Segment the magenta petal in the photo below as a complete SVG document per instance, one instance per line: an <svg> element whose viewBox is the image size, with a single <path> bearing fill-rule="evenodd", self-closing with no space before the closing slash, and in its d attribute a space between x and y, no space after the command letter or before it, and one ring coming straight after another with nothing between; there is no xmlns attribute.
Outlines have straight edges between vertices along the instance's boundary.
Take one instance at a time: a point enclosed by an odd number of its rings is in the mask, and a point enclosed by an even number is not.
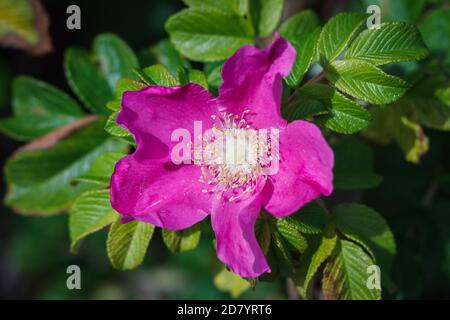
<svg viewBox="0 0 450 320"><path fill-rule="evenodd" d="M174 87L149 86L140 90L125 92L122 101L122 108L117 119L118 123L129 130L135 137L138 147L136 154L137 159L141 161L158 158L168 157L169 151L177 142L172 142L171 137L174 130L182 128L187 129L193 138L194 121L202 121L203 132L208 129L214 124L210 116L218 114L215 99L207 90L196 84L191 83L184 86Z"/></svg>
<svg viewBox="0 0 450 320"><path fill-rule="evenodd" d="M254 278L266 272L270 272L270 269L262 251L257 241L254 228L255 222L260 213L261 205L261 197L260 193L239 202L229 202L221 200L216 200L213 206L213 210L211 216L212 226L216 236L217 257L235 273L245 278Z"/></svg>
<svg viewBox="0 0 450 320"><path fill-rule="evenodd" d="M296 56L295 49L285 40L278 35L269 48L262 50L250 45L245 46L240 49L230 58L225 62L222 72L223 83L219 91L219 105L223 110L240 116L246 108L250 110L249 121L254 128L259 129L274 127L285 128L286 122L281 115L282 77L289 74Z"/></svg>
<svg viewBox="0 0 450 320"><path fill-rule="evenodd" d="M281 159L278 173L269 177L268 181L263 192L263 204L266 210L277 217L283 217L293 213L305 204L322 195L329 196L333 190L332 178L333 179L334 154L318 128L312 123L305 121L294 121L287 126L280 134L280 151Z"/></svg>
<svg viewBox="0 0 450 320"><path fill-rule="evenodd" d="M170 163L164 164L143 164L135 160L133 155L124 158L118 162L111 180L111 203L113 208L124 216L130 216L135 219L168 229L177 230L189 227L205 218L211 212L212 202L212 196L202 192L203 184L197 181L201 174L199 166L187 165L176 166ZM123 220L128 222L129 218Z"/></svg>

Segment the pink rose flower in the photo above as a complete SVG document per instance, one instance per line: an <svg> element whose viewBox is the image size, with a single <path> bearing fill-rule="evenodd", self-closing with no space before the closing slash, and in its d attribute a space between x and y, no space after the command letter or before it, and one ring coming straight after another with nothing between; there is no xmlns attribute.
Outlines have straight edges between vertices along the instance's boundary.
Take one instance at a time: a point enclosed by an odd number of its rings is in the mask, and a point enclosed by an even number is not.
<svg viewBox="0 0 450 320"><path fill-rule="evenodd" d="M111 206L123 216L122 221L138 220L171 230L186 229L210 215L216 239L217 257L235 273L247 278L253 278L271 271L256 238L254 226L262 208L277 218L285 217L295 212L305 204L322 195L328 196L333 192L332 171L334 160L332 151L318 128L308 121L296 121L289 123L281 116L282 77L289 74L296 55L294 48L278 35L271 46L262 50L249 45L241 48L225 62L222 72L223 82L217 99L199 85L191 83L170 88L152 85L138 91L127 92L123 95L122 106L117 122L132 133L137 143L136 151L117 162L111 181ZM249 130L262 129L279 130L279 152L275 153L269 140L265 145L266 155L276 156L279 163L277 173L267 175L263 170L264 164L260 162L242 165L208 162L185 164L174 164L171 158L171 151L179 141L172 141L172 133L179 128L187 129L194 139L194 122L201 121L203 133L212 128L217 131L235 130L239 134Z"/></svg>

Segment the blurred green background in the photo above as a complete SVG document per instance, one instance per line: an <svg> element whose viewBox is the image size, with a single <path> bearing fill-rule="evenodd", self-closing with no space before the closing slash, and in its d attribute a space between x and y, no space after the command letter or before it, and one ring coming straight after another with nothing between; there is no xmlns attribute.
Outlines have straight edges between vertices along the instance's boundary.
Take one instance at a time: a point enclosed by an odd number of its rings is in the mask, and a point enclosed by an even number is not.
<svg viewBox="0 0 450 320"><path fill-rule="evenodd" d="M3 206L0 209L0 298L7 299L127 299L206 299L229 298L228 294L218 291L214 286L210 269L211 235L204 235L199 247L191 252L173 255L163 245L159 231L152 241L144 264L135 271L125 272L115 271L110 265L105 250L106 232L98 232L86 240L77 256L70 254L66 215L44 218L19 216ZM376 171L385 178L380 187L361 193L351 192L336 194L334 198L341 202L346 200L361 201L374 208L386 218L396 237L398 251L392 276L393 286L383 297L393 299L413 299L450 298L450 140L445 132L426 130L431 142L430 149L419 165L406 163L400 149L396 145L374 146ZM8 79L13 75L26 74L41 79L69 92L64 76L62 64L64 51L68 46L77 45L88 47L95 35L104 32L114 32L124 39L137 51L166 37L163 24L169 16L184 7L180 0L79 1L59 0L48 0L43 3L50 16L51 24L50 30L55 48L54 52L42 57L34 57L17 50L0 49L0 116L10 115ZM368 4L379 4L382 8L382 20L402 20L421 24L430 12L438 8L449 8L446 1L411 0L347 1L342 0L314 1L290 0L286 6L286 16L302 8L313 8L325 21L338 12L345 10L365 11ZM281 281L274 283L258 283L255 289L244 294L241 298L287 298L287 284ZM66 7L78 3L82 12L82 31L70 31L66 29ZM80 265L82 274L82 290L68 290L66 286L66 268L73 264ZM19 144L1 135L0 142L0 164L3 168L5 160ZM436 26L433 30L436 44L450 38L449 22L445 27ZM398 66L399 74L415 66ZM0 194L3 199L5 191L4 182L0 186ZM439 60L441 52L437 48L434 52Z"/></svg>

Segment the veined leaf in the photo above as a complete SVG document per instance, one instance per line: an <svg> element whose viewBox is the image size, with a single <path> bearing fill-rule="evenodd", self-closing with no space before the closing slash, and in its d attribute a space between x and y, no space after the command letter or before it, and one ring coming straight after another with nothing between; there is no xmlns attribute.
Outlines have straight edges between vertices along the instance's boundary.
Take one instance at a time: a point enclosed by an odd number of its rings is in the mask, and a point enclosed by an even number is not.
<svg viewBox="0 0 450 320"><path fill-rule="evenodd" d="M109 190L95 190L93 191L88 191L77 198L71 209L69 219L69 227L71 242L71 250L75 252L78 242L88 235L100 230L117 220L118 214L115 210L111 208Z"/></svg>
<svg viewBox="0 0 450 320"><path fill-rule="evenodd" d="M162 65L155 65L147 67L143 70L143 71L148 78L155 84L164 86L169 87L175 86L179 84L175 76L171 74L169 70L165 67Z"/></svg>
<svg viewBox="0 0 450 320"><path fill-rule="evenodd" d="M316 52L315 48L320 34L320 26L318 17L312 10L305 10L296 15L293 16L284 22L280 29L280 34L292 44L296 50L297 56L290 75L284 79L287 84L292 87L298 86L303 78L313 60Z"/></svg>
<svg viewBox="0 0 450 320"><path fill-rule="evenodd" d="M114 90L118 81L123 77L134 78L133 68L135 68L139 66L137 58L131 48L120 38L113 34L101 34L94 39L93 46L93 52L99 65L100 71L106 78L111 88Z"/></svg>
<svg viewBox="0 0 450 320"><path fill-rule="evenodd" d="M405 81L397 77L385 73L380 69L373 65L364 61L354 59L352 60L343 60L333 62L327 69L326 74L330 81L334 82L337 88L347 94L359 99L375 104L388 104L400 98L405 93L409 86Z"/></svg>
<svg viewBox="0 0 450 320"><path fill-rule="evenodd" d="M323 236L320 241L320 244L317 249L312 256L310 260L309 266L308 266L303 284L300 287L300 292L303 297L307 297L311 281L321 265L328 259L333 252L337 242L337 236L338 235L334 234L330 236Z"/></svg>
<svg viewBox="0 0 450 320"><path fill-rule="evenodd" d="M97 68L94 61L85 49L71 47L67 50L65 56L65 71L67 80L72 89L82 102L88 108L93 112L105 115L109 114L106 104L114 98L112 90L108 82Z"/></svg>
<svg viewBox="0 0 450 320"><path fill-rule="evenodd" d="M249 0L249 13L253 23L255 29L257 34L261 37L265 37L270 35L274 31L278 24L281 18L282 13L284 4L284 0Z"/></svg>
<svg viewBox="0 0 450 320"><path fill-rule="evenodd" d="M339 13L328 21L323 28L319 37L317 47L320 63L325 66L339 56L347 45L348 45L352 37L362 24L366 18L365 15L354 13Z"/></svg>
<svg viewBox="0 0 450 320"><path fill-rule="evenodd" d="M115 99L107 104L107 108L112 111L120 111L121 107L121 103L122 97L124 92L129 91L136 91L145 87L145 84L131 79L125 78L121 78L117 83L115 91Z"/></svg>
<svg viewBox="0 0 450 320"><path fill-rule="evenodd" d="M298 252L303 253L307 249L308 245L307 241L301 233L301 228L295 220L289 217L276 220L276 227L281 236Z"/></svg>
<svg viewBox="0 0 450 320"><path fill-rule="evenodd" d="M118 152L126 152L126 145L109 138L103 128L104 124L101 120L97 122L79 130L71 136L65 138L53 146L37 146L33 145L34 150L20 151L8 160L5 169L8 187L8 192L4 202L22 214L34 214L49 215L58 213L68 208L79 195L93 187L85 184L72 184L73 180L88 171L95 159L102 153L111 151ZM41 145L48 141L40 141ZM48 139L54 139L53 135Z"/></svg>
<svg viewBox="0 0 450 320"><path fill-rule="evenodd" d="M352 43L346 52L346 58L350 59L354 58L367 61L376 65L380 65L393 62L417 60L425 57L429 53L417 28L413 25L406 23L399 23L384 23L378 28L364 30Z"/></svg>
<svg viewBox="0 0 450 320"><path fill-rule="evenodd" d="M273 229L272 234L271 244L273 245L275 255L277 258L277 262L279 266L280 271L285 275L294 275L295 270L292 257L288 246L286 242L283 238L278 231L274 230Z"/></svg>
<svg viewBox="0 0 450 320"><path fill-rule="evenodd" d="M338 205L333 211L333 215L338 229L347 237L352 240L357 242L364 247L369 247L369 252L373 252L373 257L382 270L389 271L396 251L395 241L392 233L388 225L382 216L374 210L366 206L359 204L346 203Z"/></svg>
<svg viewBox="0 0 450 320"><path fill-rule="evenodd" d="M325 229L327 221L325 212L323 208L315 202L311 202L300 209L298 212L290 217L296 222L298 227L302 233L307 234L313 235L322 233Z"/></svg>
<svg viewBox="0 0 450 320"><path fill-rule="evenodd" d="M114 152L105 152L96 158L93 163L89 170L84 174L75 180L83 182L95 183L101 185L105 187L109 186L111 177L113 173L116 163L122 158L126 155L126 153Z"/></svg>
<svg viewBox="0 0 450 320"><path fill-rule="evenodd" d="M162 230L162 234L163 240L169 250L174 253L179 253L189 251L194 249L197 247L200 240L201 234L200 223L193 226L184 230L177 231L173 231L165 229Z"/></svg>
<svg viewBox="0 0 450 320"><path fill-rule="evenodd" d="M130 270L136 268L142 263L155 228L153 225L141 222L136 220L124 224L120 223L120 217L111 227L108 235L107 244L107 248L108 256L113 267L120 270Z"/></svg>
<svg viewBox="0 0 450 320"><path fill-rule="evenodd" d="M370 113L362 106L342 95L331 87L327 85L316 83L311 83L305 85L299 89L297 97L292 103L288 105L285 112L288 119L303 118L312 115L316 116L316 120L328 128L334 131L345 134L352 134L364 128L370 123L371 117Z"/></svg>
<svg viewBox="0 0 450 320"><path fill-rule="evenodd" d="M322 282L322 286L324 298L328 300L336 299L345 300L379 300L381 297L381 292L375 288L370 290L367 285L367 281L369 276L367 272L369 266L373 265L374 263L370 256L359 246L347 240L339 240L336 253L333 255L332 259L328 261L325 267Z"/></svg>
<svg viewBox="0 0 450 320"><path fill-rule="evenodd" d="M239 14L240 15L244 15L247 11L248 4L248 0L183 0L185 4L193 8L202 9L210 9Z"/></svg>
<svg viewBox="0 0 450 320"><path fill-rule="evenodd" d="M212 10L201 10L194 8L190 8L182 11L170 17L166 24L166 28L175 47L183 54L192 60L205 62L223 60L232 55L237 49L246 44L250 44L254 42L254 32L250 23L239 15Z"/></svg>
<svg viewBox="0 0 450 320"><path fill-rule="evenodd" d="M182 85L189 83L195 83L199 85L208 90L208 82L205 74L203 71L194 69L190 69L180 68L177 72L178 83Z"/></svg>
<svg viewBox="0 0 450 320"><path fill-rule="evenodd" d="M73 47L66 51L64 66L67 80L72 89L88 109L94 112L105 115L109 115L110 113L106 106L108 102L114 99L114 95L113 91L116 87L116 83L123 77L134 78L133 69L138 67L137 59L132 51L123 40L112 34L101 34L94 39L93 52L92 56L84 49Z"/></svg>
<svg viewBox="0 0 450 320"><path fill-rule="evenodd" d="M44 135L57 128L73 122L83 117L84 113L76 102L66 94L53 86L26 76L20 76L15 79L13 83L13 107L14 117L3 119L0 120L0 131L19 140L27 140Z"/></svg>
<svg viewBox="0 0 450 320"><path fill-rule="evenodd" d="M127 143L134 146L135 144L134 138L132 136L126 129L118 125L116 121L118 115L121 108L121 103L124 92L129 91L136 91L141 89L145 87L145 84L143 83L126 78L121 78L117 83L115 94L115 99L107 104L107 108L114 112L109 116L105 125L105 131L111 135L120 138Z"/></svg>

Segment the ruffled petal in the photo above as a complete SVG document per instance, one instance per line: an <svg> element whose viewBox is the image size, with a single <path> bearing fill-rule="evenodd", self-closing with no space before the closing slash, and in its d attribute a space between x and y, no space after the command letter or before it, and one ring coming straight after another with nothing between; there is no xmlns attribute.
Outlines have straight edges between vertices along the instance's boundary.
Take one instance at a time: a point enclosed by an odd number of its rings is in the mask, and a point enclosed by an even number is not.
<svg viewBox="0 0 450 320"><path fill-rule="evenodd" d="M174 230L187 228L202 220L212 211L212 196L202 192L203 183L198 182L201 173L200 168L193 165L174 165L170 163L162 164L158 163L150 164L143 164L135 160L134 155L121 159L116 166L111 181L111 203L113 208L126 217L123 221L134 219L150 223L159 227Z"/></svg>
<svg viewBox="0 0 450 320"><path fill-rule="evenodd" d="M278 173L270 176L263 192L263 202L264 208L276 217L283 217L291 214L307 203L321 195L329 196L333 190L333 176L334 156L332 151L319 129L312 123L305 121L294 121L288 125L286 129L280 132L280 152L281 158Z"/></svg>
<svg viewBox="0 0 450 320"><path fill-rule="evenodd" d="M222 70L223 83L219 91L219 105L222 111L230 112L236 115L240 115L247 109L251 111L248 116L249 122L254 129L267 129L271 127L285 128L287 122L281 116L282 81L282 77L289 74L296 56L295 49L284 39L277 35L271 46L264 50L258 49L250 45L245 46L240 49L230 58L225 63Z"/></svg>
<svg viewBox="0 0 450 320"><path fill-rule="evenodd" d="M122 102L122 107L117 119L117 123L129 130L135 137L138 147L134 157L141 161L163 158L168 159L171 148L179 142L170 140L175 129L185 129L189 131L192 141L194 137L194 121L202 121L202 133L213 125L212 115L217 115L217 105L214 97L202 87L196 84L191 83L186 85L174 87L150 86L137 91L124 92Z"/></svg>
<svg viewBox="0 0 450 320"><path fill-rule="evenodd" d="M261 207L261 194L258 193L246 199L239 202L231 202L220 200L214 201L213 210L211 216L212 226L216 236L216 248L218 258L225 264L235 273L245 278L254 278L266 272L270 272L270 269L263 253L257 241L254 228L256 219L259 215Z"/></svg>

